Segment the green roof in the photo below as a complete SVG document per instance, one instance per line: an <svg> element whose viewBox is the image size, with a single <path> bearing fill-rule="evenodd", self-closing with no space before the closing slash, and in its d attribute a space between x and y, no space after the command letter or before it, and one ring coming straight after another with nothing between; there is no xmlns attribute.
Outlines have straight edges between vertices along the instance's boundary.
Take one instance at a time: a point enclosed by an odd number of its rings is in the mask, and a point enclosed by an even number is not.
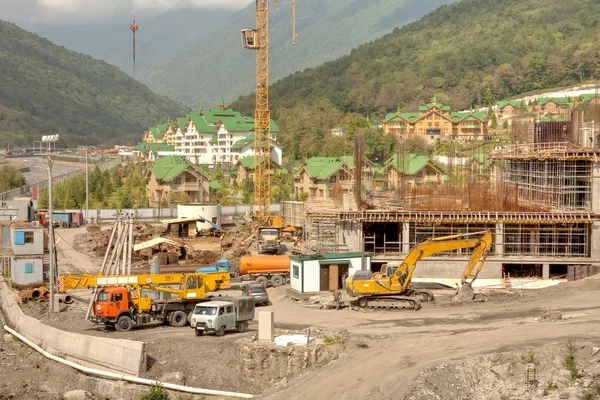
<svg viewBox="0 0 600 400"><path fill-rule="evenodd" d="M215 132L209 142L210 143L218 143L218 134L219 133Z"/></svg>
<svg viewBox="0 0 600 400"><path fill-rule="evenodd" d="M183 131L187 123L187 118L183 117L181 118L177 118L177 121L179 129Z"/></svg>
<svg viewBox="0 0 600 400"><path fill-rule="evenodd" d="M409 175L414 175L422 169L428 164L431 164L439 169L445 173L445 168L429 157L428 156L424 156L412 154L405 154L404 159L399 169L398 164L398 156L399 155L395 154L386 162L386 166L390 166L394 167L397 171L405 173Z"/></svg>
<svg viewBox="0 0 600 400"><path fill-rule="evenodd" d="M197 131L203 133L213 133L215 130L215 128L208 125L205 119L199 113L195 112L188 115L191 119L191 121L194 125Z"/></svg>
<svg viewBox="0 0 600 400"><path fill-rule="evenodd" d="M345 163L348 166L352 168L354 167L354 156L342 156L338 158Z"/></svg>
<svg viewBox="0 0 600 400"><path fill-rule="evenodd" d="M303 168L308 174L312 178L320 180L327 179L347 164L339 158L335 157L311 157L305 164Z"/></svg>
<svg viewBox="0 0 600 400"><path fill-rule="evenodd" d="M206 173L202 169L188 161L188 160L181 156L173 155L158 158L154 163L151 169L152 173L158 181L169 182L181 174L186 168L190 167L192 168L206 177Z"/></svg>
<svg viewBox="0 0 600 400"><path fill-rule="evenodd" d="M158 127L151 127L150 130L153 137L158 139L162 138L162 135Z"/></svg>
<svg viewBox="0 0 600 400"><path fill-rule="evenodd" d="M147 151L156 152L158 151L171 152L175 151L175 146L173 145L168 145L164 143L152 143L140 142L134 147L134 151L135 150L143 152Z"/></svg>
<svg viewBox="0 0 600 400"><path fill-rule="evenodd" d="M404 120L409 122L413 122L422 117L421 113L415 112L407 112L403 113L401 112L398 112L394 113L388 113L384 118L384 122L386 122L391 119L397 116L400 120Z"/></svg>
<svg viewBox="0 0 600 400"><path fill-rule="evenodd" d="M219 182L217 181L213 181L209 183L209 188L212 189L216 190L221 188L221 186Z"/></svg>
<svg viewBox="0 0 600 400"><path fill-rule="evenodd" d="M238 162L242 164L242 166L246 169L255 169L255 157L253 156L246 156L246 157L239 159Z"/></svg>
<svg viewBox="0 0 600 400"><path fill-rule="evenodd" d="M564 97L560 98L538 98L537 100L540 105L544 105L551 101L555 103L560 106L569 106L570 102L568 98Z"/></svg>
<svg viewBox="0 0 600 400"><path fill-rule="evenodd" d="M232 145L232 149L240 149L244 147L245 145L254 141L254 134L251 134L245 138L241 139L237 141Z"/></svg>
<svg viewBox="0 0 600 400"><path fill-rule="evenodd" d="M584 94L580 95L580 98L585 102L587 102L591 100L596 97L599 97L600 99L600 95L597 93L593 93L589 94Z"/></svg>
<svg viewBox="0 0 600 400"><path fill-rule="evenodd" d="M472 111L468 112L453 112L447 116L454 122L458 122L463 120L470 121L480 122L485 122L486 120L485 114L481 112Z"/></svg>
<svg viewBox="0 0 600 400"><path fill-rule="evenodd" d="M428 110L433 107L436 107L444 111L448 111L450 110L450 106L446 106L441 103L437 102L437 97L438 96L434 95L430 103L429 103L424 106L420 106L419 109L420 111L424 111Z"/></svg>
<svg viewBox="0 0 600 400"><path fill-rule="evenodd" d="M480 126L478 125L462 125L461 127L464 129L480 129Z"/></svg>
<svg viewBox="0 0 600 400"><path fill-rule="evenodd" d="M511 105L516 108L520 108L521 106L525 107L525 103L522 101L501 101L497 102L498 109L502 109L505 107L510 104Z"/></svg>

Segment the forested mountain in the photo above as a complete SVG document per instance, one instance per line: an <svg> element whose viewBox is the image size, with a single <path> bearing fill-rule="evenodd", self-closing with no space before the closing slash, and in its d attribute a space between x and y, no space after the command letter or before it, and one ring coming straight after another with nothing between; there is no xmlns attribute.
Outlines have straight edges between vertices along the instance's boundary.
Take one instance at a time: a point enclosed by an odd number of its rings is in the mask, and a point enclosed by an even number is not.
<svg viewBox="0 0 600 400"><path fill-rule="evenodd" d="M140 77L155 63L186 47L190 42L200 40L214 32L227 22L234 11L223 9L205 9L183 8L171 10L157 16L138 15L137 23L139 27L136 37L136 76ZM72 22L62 25L37 23L25 28L55 43L71 50L87 54L115 65L131 75L133 71L132 60L132 36L129 26L128 15L124 14L123 19L91 23L85 21L76 25Z"/></svg>
<svg viewBox="0 0 600 400"><path fill-rule="evenodd" d="M106 63L55 45L48 41L7 22L0 21L0 148L9 144L30 145L42 135L61 133L61 144L127 142L133 142L149 126L165 120L169 115L172 119L188 111L187 107L162 96L155 94L143 84L137 82L117 68Z"/></svg>
<svg viewBox="0 0 600 400"><path fill-rule="evenodd" d="M441 7L423 18L370 43L361 46L348 55L318 67L285 78L273 85L270 95L272 113L284 133L278 136L284 147L297 153L295 157L303 156L299 149L308 154L319 154L328 142L324 142L330 128L351 120L343 113L357 113L377 118L399 106L406 111L412 111L436 94L438 99L456 109L490 105L494 102L520 93L596 79L600 69L600 2L592 0L463 0L458 3ZM245 96L230 106L248 114L254 107L254 96Z"/></svg>
<svg viewBox="0 0 600 400"><path fill-rule="evenodd" d="M456 0L303 0L296 3L297 32L298 36L294 50L291 44L291 0L279 1L280 13L271 3L270 16L270 78L271 82L297 71L316 66L348 53L355 47L388 33L394 28L416 20L440 5L449 3ZM221 97L230 102L241 94L252 92L255 84L255 53L242 47L240 33L241 29L255 27L255 5L253 1L249 6L226 19L208 35L200 36L183 49L173 54L166 54L164 61L156 63L139 78L151 88L194 107L217 104Z"/></svg>

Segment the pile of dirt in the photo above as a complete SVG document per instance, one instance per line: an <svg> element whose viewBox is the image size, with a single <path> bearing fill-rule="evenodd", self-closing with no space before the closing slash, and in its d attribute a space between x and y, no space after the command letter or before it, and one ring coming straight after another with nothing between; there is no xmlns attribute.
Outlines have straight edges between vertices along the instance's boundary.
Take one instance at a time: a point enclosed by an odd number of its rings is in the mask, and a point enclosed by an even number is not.
<svg viewBox="0 0 600 400"><path fill-rule="evenodd" d="M594 399L600 397L600 348L594 343L555 343L551 346L542 348L538 347L520 352L515 351L472 358L464 361L441 364L423 372L414 382L405 400L479 399L484 400L518 400L543 398L548 400L569 399ZM529 368L529 378L526 372Z"/></svg>
<svg viewBox="0 0 600 400"><path fill-rule="evenodd" d="M196 251L190 255L190 259L185 264L202 265L214 265L219 258L220 258L220 254L217 252L206 250Z"/></svg>

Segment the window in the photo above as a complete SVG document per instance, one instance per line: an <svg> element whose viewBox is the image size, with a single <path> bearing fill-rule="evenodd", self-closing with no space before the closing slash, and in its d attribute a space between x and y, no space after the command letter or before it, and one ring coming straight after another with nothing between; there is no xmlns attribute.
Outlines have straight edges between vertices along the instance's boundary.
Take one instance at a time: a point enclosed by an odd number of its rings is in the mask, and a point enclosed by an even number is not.
<svg viewBox="0 0 600 400"><path fill-rule="evenodd" d="M28 231L30 232L24 232L24 242L27 243L34 243L34 232L32 231Z"/></svg>
<svg viewBox="0 0 600 400"><path fill-rule="evenodd" d="M118 302L123 301L123 294L121 293L116 293L118 294L113 294L111 300L114 302Z"/></svg>
<svg viewBox="0 0 600 400"><path fill-rule="evenodd" d="M197 288L196 281L195 277L190 277L187 281L187 289L195 289Z"/></svg>
<svg viewBox="0 0 600 400"><path fill-rule="evenodd" d="M174 184L181 184L182 180L180 176L179 178L176 178L173 180Z"/></svg>
<svg viewBox="0 0 600 400"><path fill-rule="evenodd" d="M295 278L299 278L299 266L295 265L293 267L293 277Z"/></svg>
<svg viewBox="0 0 600 400"><path fill-rule="evenodd" d="M30 274L33 273L33 264L31 263L26 263L25 266L25 272L26 274Z"/></svg>
<svg viewBox="0 0 600 400"><path fill-rule="evenodd" d="M23 245L25 244L24 233L25 232L19 231L15 231L14 234L14 244L17 245Z"/></svg>
<svg viewBox="0 0 600 400"><path fill-rule="evenodd" d="M226 313L233 313L233 306L227 306L226 309Z"/></svg>

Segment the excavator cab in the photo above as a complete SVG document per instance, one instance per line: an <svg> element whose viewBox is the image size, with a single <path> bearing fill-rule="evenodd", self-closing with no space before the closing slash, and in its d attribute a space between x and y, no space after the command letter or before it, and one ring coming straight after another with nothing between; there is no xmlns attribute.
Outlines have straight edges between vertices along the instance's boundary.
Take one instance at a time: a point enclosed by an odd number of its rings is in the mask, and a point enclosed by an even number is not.
<svg viewBox="0 0 600 400"><path fill-rule="evenodd" d="M242 43L244 48L248 49L255 50L259 48L258 37L257 30L253 29L244 29L241 31L242 39Z"/></svg>

